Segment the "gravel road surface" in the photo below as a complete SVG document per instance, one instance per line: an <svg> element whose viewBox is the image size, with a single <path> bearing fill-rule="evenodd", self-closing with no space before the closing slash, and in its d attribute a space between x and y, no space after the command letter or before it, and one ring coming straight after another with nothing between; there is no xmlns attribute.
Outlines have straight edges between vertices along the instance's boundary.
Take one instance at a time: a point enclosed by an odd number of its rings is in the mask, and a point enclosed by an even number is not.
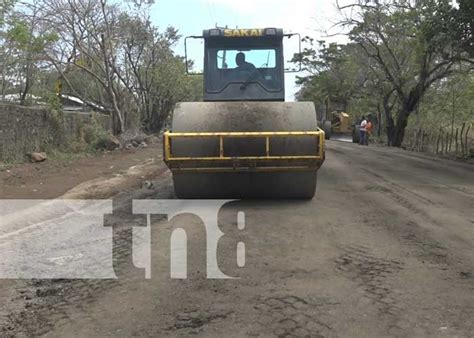
<svg viewBox="0 0 474 338"><path fill-rule="evenodd" d="M173 199L171 175L160 161L156 161L157 176L152 179L154 185L126 187L114 199L114 215L107 218L107 225L114 225L114 266L118 279L104 280L0 280L0 336L27 335L98 337L105 336L259 336L384 337L416 336L421 337L468 337L474 334L474 166L383 147L366 147L330 140L327 144L327 159L319 173L316 197L310 201L237 201L229 203L219 212L219 226L224 233L217 250L219 267L225 274L239 278L224 280L206 279L206 238L203 224L198 217L190 214L177 216L169 222L162 216L151 217L151 279L146 279L144 270L132 265L132 226L143 225L145 217L131 214L131 200L136 199ZM188 240L188 279L170 279L170 234L177 226L185 229ZM238 267L236 257L236 245L239 241L246 244L245 267ZM238 230L237 213L245 212L245 229Z"/></svg>

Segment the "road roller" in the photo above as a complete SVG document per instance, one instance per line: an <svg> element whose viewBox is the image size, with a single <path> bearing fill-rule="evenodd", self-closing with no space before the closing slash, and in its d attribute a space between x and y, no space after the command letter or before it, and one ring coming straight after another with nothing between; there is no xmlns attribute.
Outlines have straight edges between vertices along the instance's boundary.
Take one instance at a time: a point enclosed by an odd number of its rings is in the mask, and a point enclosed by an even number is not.
<svg viewBox="0 0 474 338"><path fill-rule="evenodd" d="M204 62L203 73L204 89L203 102L185 102L177 104L173 112L170 129L163 134L164 160L172 174L176 197L182 199L243 199L247 198L270 199L312 199L315 193L317 182L317 173L325 158L324 141L324 131L318 128L315 108L313 102L285 102L285 68L283 44L284 38L298 37L301 51L301 40L298 34L284 34L283 30L275 28L253 29L228 29L217 28L204 30L202 36L186 37L186 47L188 39L204 39Z"/></svg>

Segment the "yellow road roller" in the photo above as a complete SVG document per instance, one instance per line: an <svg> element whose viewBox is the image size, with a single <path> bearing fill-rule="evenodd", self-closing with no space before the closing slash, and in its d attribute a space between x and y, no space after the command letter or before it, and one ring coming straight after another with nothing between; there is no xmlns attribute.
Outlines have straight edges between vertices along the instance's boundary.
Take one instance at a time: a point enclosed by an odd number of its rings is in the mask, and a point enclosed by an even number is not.
<svg viewBox="0 0 474 338"><path fill-rule="evenodd" d="M203 35L185 38L202 38L204 42L204 102L193 102L179 103L174 110L170 130L164 133L164 160L172 173L176 197L183 199L227 199L258 198L311 199L316 194L317 172L325 159L324 132L318 128L315 108L313 102L285 102L283 38L290 38L296 34L284 34L282 29L273 28L257 29L226 29L216 28L203 31Z"/></svg>

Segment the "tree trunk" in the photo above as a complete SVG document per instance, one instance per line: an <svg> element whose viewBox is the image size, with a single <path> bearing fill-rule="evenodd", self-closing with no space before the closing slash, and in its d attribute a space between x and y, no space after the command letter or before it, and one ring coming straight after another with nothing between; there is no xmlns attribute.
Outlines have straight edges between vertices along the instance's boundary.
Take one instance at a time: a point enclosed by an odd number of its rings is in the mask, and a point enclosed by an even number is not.
<svg viewBox="0 0 474 338"><path fill-rule="evenodd" d="M380 104L378 105L377 116L377 135L380 139L382 127L381 110Z"/></svg>
<svg viewBox="0 0 474 338"><path fill-rule="evenodd" d="M394 128L394 122L392 118L389 119L387 119L387 125L386 129L387 135L387 146L391 147L393 144L395 126Z"/></svg>
<svg viewBox="0 0 474 338"><path fill-rule="evenodd" d="M452 127L451 130L449 141L449 153L451 153L452 149L452 145L454 133L454 127Z"/></svg>
<svg viewBox="0 0 474 338"><path fill-rule="evenodd" d="M27 95L30 89L30 65L27 61L25 79L25 84L24 89L21 94L20 99L20 105L22 105L22 106L26 104Z"/></svg>
<svg viewBox="0 0 474 338"><path fill-rule="evenodd" d="M112 91L112 94L109 93L112 99L113 109L113 113L115 117L113 120L114 122L113 131L114 135L119 135L123 132L125 131L125 125L123 117L121 112L118 106L118 104L114 93Z"/></svg>
<svg viewBox="0 0 474 338"><path fill-rule="evenodd" d="M403 102L398 112L397 122L394 131L393 136L392 145L396 147L400 147L402 146L405 134L405 129L408 123L408 119L411 113L415 111L418 107L421 98L423 94L424 90L420 84L412 90L408 96L403 99Z"/></svg>
<svg viewBox="0 0 474 338"><path fill-rule="evenodd" d="M441 147L441 154L444 154L444 132L442 131L440 131Z"/></svg>
<svg viewBox="0 0 474 338"><path fill-rule="evenodd" d="M394 128L392 136L392 146L399 147L401 147L404 139L405 133L405 129L408 123L408 120L409 112L405 110L400 110L398 114L397 123L395 127L394 125Z"/></svg>
<svg viewBox="0 0 474 338"><path fill-rule="evenodd" d="M425 140L426 136L428 135L427 132L423 131L421 143L420 151L423 152L425 151L425 146L424 148Z"/></svg>
<svg viewBox="0 0 474 338"><path fill-rule="evenodd" d="M459 128L456 128L455 141L455 153L457 156L459 148L458 144L458 140Z"/></svg>
<svg viewBox="0 0 474 338"><path fill-rule="evenodd" d="M439 147L441 136L442 131L440 127L436 141L436 149L435 154L439 154Z"/></svg>
<svg viewBox="0 0 474 338"><path fill-rule="evenodd" d="M449 138L450 140L449 132L446 132L446 139L445 150L444 152L445 154L449 154Z"/></svg>
<svg viewBox="0 0 474 338"><path fill-rule="evenodd" d="M394 127L394 120L392 114L390 103L390 99L391 93L389 93L384 96L383 101L383 106L386 122L387 140L387 144L388 146L392 146L393 135Z"/></svg>
<svg viewBox="0 0 474 338"><path fill-rule="evenodd" d="M464 122L461 129L460 136L461 150L462 156L465 156L465 149L463 140L463 136L466 125L466 122Z"/></svg>

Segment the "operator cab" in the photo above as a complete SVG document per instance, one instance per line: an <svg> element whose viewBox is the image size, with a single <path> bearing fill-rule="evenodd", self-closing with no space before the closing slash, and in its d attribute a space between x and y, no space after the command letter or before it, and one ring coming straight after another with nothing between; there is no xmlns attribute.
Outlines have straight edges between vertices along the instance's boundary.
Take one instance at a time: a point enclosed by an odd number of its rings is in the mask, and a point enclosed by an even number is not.
<svg viewBox="0 0 474 338"><path fill-rule="evenodd" d="M204 80L204 101L284 101L285 97L284 82L283 30L274 28L258 29L217 29L203 30L203 37L205 41Z"/></svg>

